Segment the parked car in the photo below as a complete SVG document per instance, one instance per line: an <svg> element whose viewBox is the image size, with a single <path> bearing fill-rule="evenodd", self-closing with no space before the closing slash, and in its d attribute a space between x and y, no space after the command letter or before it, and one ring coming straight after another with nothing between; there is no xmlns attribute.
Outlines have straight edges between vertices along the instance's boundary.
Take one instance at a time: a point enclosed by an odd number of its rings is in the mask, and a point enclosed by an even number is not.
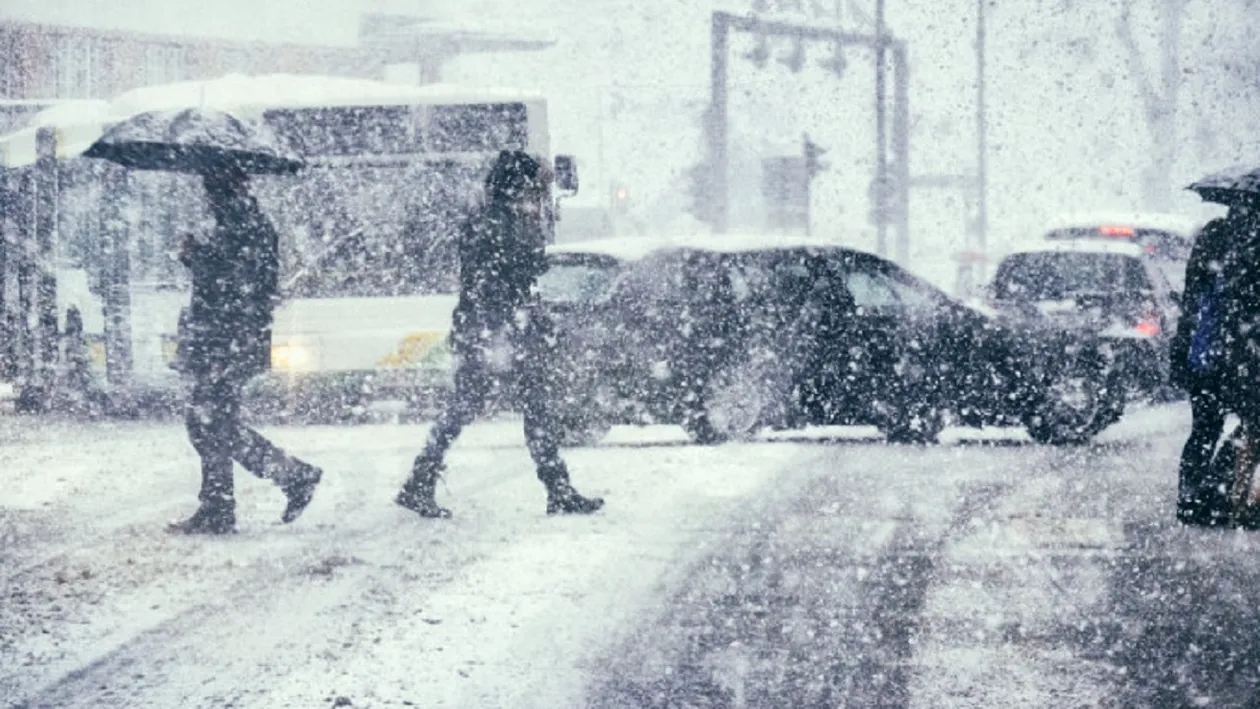
<svg viewBox="0 0 1260 709"><path fill-rule="evenodd" d="M1169 343L1179 315L1179 296L1156 263L1147 257L1144 247L1127 241L1065 240L1037 244L1010 253L999 262L989 290L992 305L1017 329L1041 329L1048 326L1072 332L1087 342L1102 342L1113 352L1120 383L1128 397L1162 398L1168 395Z"/></svg>
<svg viewBox="0 0 1260 709"><path fill-rule="evenodd" d="M746 437L767 426L784 430L812 425L874 424L895 442L934 442L950 415L968 426L1023 425L1039 440L1058 442L1085 439L1097 432L1099 416L1083 416L1069 384L1081 375L1106 376L1106 370L1084 366L1097 360L1066 332L1049 327L1033 336L1006 328L991 314L966 306L879 256L819 241L778 236L757 238L717 237L667 241L612 263L600 255L552 254L556 281L575 283L574 268L616 268L617 274L592 298L550 299L560 326L558 406L574 441L591 442L615 423L673 423L682 425L698 443L711 443Z"/></svg>
<svg viewBox="0 0 1260 709"><path fill-rule="evenodd" d="M1182 290L1185 266L1196 235L1203 225L1202 220L1178 214L1141 213L1088 212L1061 216L1049 223L1044 233L1044 239L1054 241L1071 241L1090 240L1115 243L1133 243L1140 247L1144 255L1176 290Z"/></svg>

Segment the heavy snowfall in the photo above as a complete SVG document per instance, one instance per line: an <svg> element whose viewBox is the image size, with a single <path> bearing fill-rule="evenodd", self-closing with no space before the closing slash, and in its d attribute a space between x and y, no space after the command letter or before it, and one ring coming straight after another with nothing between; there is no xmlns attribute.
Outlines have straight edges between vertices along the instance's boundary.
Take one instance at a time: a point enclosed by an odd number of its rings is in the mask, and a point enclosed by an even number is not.
<svg viewBox="0 0 1260 709"><path fill-rule="evenodd" d="M1252 0L947 0L926 6L901 0L514 0L227 0L213 10L181 0L12 0L0 8L0 707L889 707L1248 707L1260 705L1260 479L1260 410L1260 140L1260 7Z"/></svg>

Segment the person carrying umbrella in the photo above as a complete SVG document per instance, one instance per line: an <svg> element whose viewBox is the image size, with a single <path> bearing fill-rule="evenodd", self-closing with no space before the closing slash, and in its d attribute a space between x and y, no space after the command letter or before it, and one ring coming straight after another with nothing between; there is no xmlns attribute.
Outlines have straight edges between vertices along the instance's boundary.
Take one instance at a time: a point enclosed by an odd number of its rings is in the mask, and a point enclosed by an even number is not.
<svg viewBox="0 0 1260 709"><path fill-rule="evenodd" d="M192 274L192 299L181 320L179 368L192 380L184 418L191 443L201 458L200 506L190 517L167 527L172 532L195 534L227 534L236 528L233 461L280 486L288 501L281 520L290 523L308 506L323 471L289 455L241 422L240 411L244 383L269 367L271 318L278 299L279 250L278 234L246 187L251 174L279 174L297 172L304 162L263 123L243 120L227 111L203 107L135 114L115 124L88 148L84 157L106 159L132 169L200 174L216 227L208 238L185 237L179 258Z"/></svg>
<svg viewBox="0 0 1260 709"><path fill-rule="evenodd" d="M1181 304L1181 316L1170 344L1170 381L1189 395L1192 415L1191 431L1183 447L1180 460L1177 517L1182 524L1212 526L1225 523L1227 512L1219 483L1211 479L1211 461L1224 429L1226 411L1221 396L1222 372L1207 365L1206 352L1196 348L1199 359L1192 364L1190 356L1195 333L1211 325L1205 319L1213 316L1208 300L1218 294L1215 290L1233 234L1233 226L1229 219L1219 218L1207 223L1196 236L1186 267Z"/></svg>
<svg viewBox="0 0 1260 709"><path fill-rule="evenodd" d="M453 392L430 430L424 451L415 459L410 477L396 497L396 503L426 518L448 518L451 512L435 502L435 483L442 470L445 453L463 429L480 413L493 386L496 369L515 369L524 416L524 431L528 448L547 493L546 514L591 514L603 507L603 499L581 496L572 486L566 466L560 456L558 426L551 409L550 324L533 302L535 281L545 268L544 222L548 218L549 172L540 161L521 151L502 151L486 177L486 205L466 223L459 237L460 291L450 338L455 361Z"/></svg>
<svg viewBox="0 0 1260 709"><path fill-rule="evenodd" d="M170 525L172 532L222 534L235 530L234 460L255 475L277 482L288 500L281 521L290 523L307 507L323 471L289 455L240 421L240 409L244 383L269 367L271 318L278 299L278 235L247 189L248 176L239 168L229 163L202 176L215 226L211 239L186 238L179 258L191 271L193 292L184 327L182 369L192 380L186 414L186 425L191 443L201 457L202 479L199 508L189 519Z"/></svg>
<svg viewBox="0 0 1260 709"><path fill-rule="evenodd" d="M1177 519L1184 524L1211 526L1240 523L1240 509L1248 503L1251 474L1260 451L1260 356L1254 331L1260 323L1260 191L1260 183L1250 171L1232 171L1205 178L1189 186L1208 200L1229 206L1227 216L1212 220L1199 232L1187 264L1181 316L1170 347L1171 380L1190 394L1193 426L1182 452L1179 474ZM1213 460L1224 425L1225 414L1233 412L1241 418L1241 426Z"/></svg>

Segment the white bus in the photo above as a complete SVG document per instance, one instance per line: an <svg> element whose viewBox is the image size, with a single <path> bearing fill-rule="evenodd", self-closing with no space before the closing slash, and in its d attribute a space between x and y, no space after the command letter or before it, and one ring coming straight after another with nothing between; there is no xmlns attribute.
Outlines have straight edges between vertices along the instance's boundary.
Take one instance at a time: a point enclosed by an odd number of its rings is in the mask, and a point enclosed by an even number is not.
<svg viewBox="0 0 1260 709"><path fill-rule="evenodd" d="M281 235L283 301L276 314L272 346L272 371L254 387L260 397L301 414L341 419L374 399L416 399L448 383L449 353L445 345L457 286L455 233L481 197L481 185L490 163L502 149L519 149L551 159L546 100L541 95L513 90L464 88L441 85L414 87L373 81L310 76L276 75L192 82L135 90L112 102L112 116L198 105L227 109L242 117L265 121L307 161L308 168L296 176L254 178L254 192ZM130 258L132 366L149 374L143 380L179 383L169 367L179 314L173 303L187 300L187 277L170 257L183 232L210 227L199 183L190 176L134 172L127 177ZM556 158L557 194L577 190L572 159ZM146 289L166 297L145 297Z"/></svg>

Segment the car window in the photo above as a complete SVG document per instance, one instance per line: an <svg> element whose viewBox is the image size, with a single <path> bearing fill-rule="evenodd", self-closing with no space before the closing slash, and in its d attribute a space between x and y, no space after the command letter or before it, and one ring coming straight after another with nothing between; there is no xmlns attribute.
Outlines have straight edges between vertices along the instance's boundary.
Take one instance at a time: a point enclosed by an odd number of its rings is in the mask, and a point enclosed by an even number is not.
<svg viewBox="0 0 1260 709"><path fill-rule="evenodd" d="M636 262L615 285L617 298L629 298L651 303L728 303L734 300L733 288L728 264L712 253L683 251L653 255Z"/></svg>
<svg viewBox="0 0 1260 709"><path fill-rule="evenodd" d="M684 262L674 254L648 256L630 267L616 285L616 291L619 298L627 298L652 302L668 302L682 299L686 291L687 281Z"/></svg>
<svg viewBox="0 0 1260 709"><path fill-rule="evenodd" d="M538 278L537 285L538 295L546 302L565 304L597 303L608 295L617 272L616 266L606 264L558 262L553 264Z"/></svg>
<svg viewBox="0 0 1260 709"><path fill-rule="evenodd" d="M914 279L906 274L895 273L889 281L890 285L903 307L914 313L929 315L938 312L944 299L929 286Z"/></svg>
<svg viewBox="0 0 1260 709"><path fill-rule="evenodd" d="M856 270L849 273L846 282L854 306L864 313L885 313L899 309L901 305L896 293L892 280L884 274L862 270Z"/></svg>
<svg viewBox="0 0 1260 709"><path fill-rule="evenodd" d="M1140 282L1149 285L1143 270L1140 280L1133 279L1134 268L1142 272L1141 265L1132 257L1114 253L1066 252L1045 251L1014 254L1004 259L999 265L993 283L994 297L1006 300L1060 300L1076 294L1113 292L1137 287Z"/></svg>

